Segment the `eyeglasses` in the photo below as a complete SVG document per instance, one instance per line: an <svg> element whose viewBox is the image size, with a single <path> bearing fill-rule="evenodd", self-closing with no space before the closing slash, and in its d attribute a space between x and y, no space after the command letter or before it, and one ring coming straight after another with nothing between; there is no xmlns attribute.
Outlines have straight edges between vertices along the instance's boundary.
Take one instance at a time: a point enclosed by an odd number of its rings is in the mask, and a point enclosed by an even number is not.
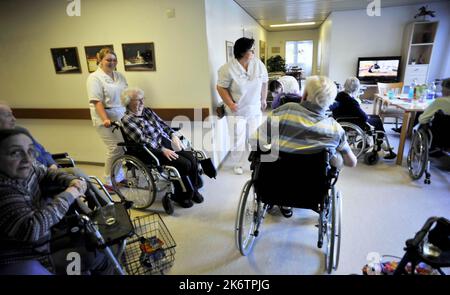
<svg viewBox="0 0 450 295"><path fill-rule="evenodd" d="M30 149L26 152L23 150L17 149L19 150L13 150L5 155L14 160L20 160L24 159L29 158L32 160L35 160L39 155L38 151L37 151L34 149Z"/></svg>

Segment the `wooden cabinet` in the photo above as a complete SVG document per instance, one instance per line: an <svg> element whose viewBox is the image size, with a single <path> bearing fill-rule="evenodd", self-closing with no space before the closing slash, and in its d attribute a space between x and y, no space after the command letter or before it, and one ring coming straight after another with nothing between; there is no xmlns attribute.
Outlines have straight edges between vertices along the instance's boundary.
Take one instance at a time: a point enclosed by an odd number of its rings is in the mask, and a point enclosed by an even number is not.
<svg viewBox="0 0 450 295"><path fill-rule="evenodd" d="M403 37L402 56L402 73L401 78L405 85L410 85L415 79L418 84L426 84L428 79L429 66L431 62L432 53L436 34L438 27L438 21L424 21L422 22L413 22L408 24L405 28Z"/></svg>

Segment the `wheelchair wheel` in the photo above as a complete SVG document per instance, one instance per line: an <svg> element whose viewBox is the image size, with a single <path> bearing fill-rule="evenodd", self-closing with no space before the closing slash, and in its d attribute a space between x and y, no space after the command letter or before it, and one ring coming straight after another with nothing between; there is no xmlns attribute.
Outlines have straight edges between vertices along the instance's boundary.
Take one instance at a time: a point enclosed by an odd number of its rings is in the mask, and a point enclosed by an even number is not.
<svg viewBox="0 0 450 295"><path fill-rule="evenodd" d="M365 151L366 147L366 135L364 131L358 126L352 123L346 122L339 122L343 129L344 129L347 139L348 142L352 150L356 157L358 157Z"/></svg>
<svg viewBox="0 0 450 295"><path fill-rule="evenodd" d="M174 212L174 207L170 197L170 194L166 194L163 198L162 200L162 204L165 211L168 215L172 215Z"/></svg>
<svg viewBox="0 0 450 295"><path fill-rule="evenodd" d="M331 195L328 201L327 207L325 208L323 229L325 233L324 237L327 241L326 251L325 256L325 267L328 274L337 269L339 259L341 231L340 214L340 197L333 186L333 188L331 191Z"/></svg>
<svg viewBox="0 0 450 295"><path fill-rule="evenodd" d="M364 162L368 165L375 165L379 160L379 156L377 152L375 151L371 152L369 152L365 154L364 158Z"/></svg>
<svg viewBox="0 0 450 295"><path fill-rule="evenodd" d="M236 230L235 234L237 246L241 254L244 256L251 252L254 242L258 234L258 228L261 220L261 211L260 204L257 199L255 190L253 182L249 179L244 186L242 191L236 219Z"/></svg>
<svg viewBox="0 0 450 295"><path fill-rule="evenodd" d="M410 177L414 180L420 179L423 175L425 171L427 165L428 159L428 138L422 130L418 130L414 135L412 140L410 149L408 153L407 160L407 164Z"/></svg>
<svg viewBox="0 0 450 295"><path fill-rule="evenodd" d="M156 190L154 178L148 168L144 163L134 156L124 155L113 162L111 174L112 184L114 188L118 193L120 197L133 202L133 208L138 209L144 209L152 205L156 196ZM123 182L117 182L116 176L121 169L125 178Z"/></svg>

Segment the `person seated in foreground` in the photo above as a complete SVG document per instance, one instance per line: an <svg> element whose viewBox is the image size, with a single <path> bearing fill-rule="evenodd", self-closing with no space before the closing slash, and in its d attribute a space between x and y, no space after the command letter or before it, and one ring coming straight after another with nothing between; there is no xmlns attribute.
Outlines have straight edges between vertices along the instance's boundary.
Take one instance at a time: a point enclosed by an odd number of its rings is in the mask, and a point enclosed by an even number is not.
<svg viewBox="0 0 450 295"><path fill-rule="evenodd" d="M0 129L13 129L15 128L25 130L30 134L25 128L16 125L16 120L11 109L9 105L5 102L0 101ZM38 152L37 161L46 167L50 169L58 169L58 166L48 151L31 136L34 146L35 150Z"/></svg>
<svg viewBox="0 0 450 295"><path fill-rule="evenodd" d="M149 146L162 165L167 165L174 166L179 172L186 187L192 184L192 189L183 193L181 187L178 182L175 182L175 195L172 199L182 207L187 208L194 206L192 201L199 203L203 202L203 197L198 190L199 183L198 164L194 154L190 151L183 151L181 140L171 128L149 107L144 107L144 91L137 88L129 88L124 91L121 96L122 104L127 108L124 116L121 120L123 125L123 129L125 133L129 138L137 143L142 143ZM142 156L147 157L144 153Z"/></svg>
<svg viewBox="0 0 450 295"><path fill-rule="evenodd" d="M80 254L81 262L80 269L82 273L113 274L113 267L102 253L85 247L84 242L84 235L79 236L80 240L71 239L62 245L61 240L57 251L51 247L54 232L67 232L68 227L64 228L64 218L74 202L86 193L87 185L85 181L58 169L47 169L41 165L35 165L37 153L31 137L26 131L15 129L1 129L0 135L0 197L0 274L44 274L53 273L64 274L71 260L67 262L67 253L76 252Z"/></svg>
<svg viewBox="0 0 450 295"><path fill-rule="evenodd" d="M383 139L385 135L385 130L381 118L376 115L367 115L361 107L359 102L357 100L357 96L359 92L360 82L358 78L354 77L348 77L344 84L344 91L339 92L336 97L336 101L330 108L333 114L333 117L337 119L347 117L356 118L355 123L364 130L366 129L364 125L367 123L371 125L375 128L375 131L382 131L383 133L378 133L378 138L383 141L382 148L388 154L383 158L388 159L394 159L396 156L392 148L387 141Z"/></svg>
<svg viewBox="0 0 450 295"><path fill-rule="evenodd" d="M353 153L346 139L345 132L338 122L334 118L326 116L326 111L333 102L337 92L334 82L328 78L323 76L311 76L306 79L304 97L301 103L287 103L272 111L268 118L271 123L279 122L279 139L272 137L270 140L273 148L277 148L282 152L300 154L306 154L316 152L328 147L335 153L330 162L334 166L339 169L343 166L355 167L357 163L356 157ZM292 208L282 206L281 211L286 218L292 216ZM265 132L260 132L259 136L264 140Z"/></svg>
<svg viewBox="0 0 450 295"><path fill-rule="evenodd" d="M271 105L272 109L276 109L281 105L288 102L300 102L301 100L299 83L294 77L290 76L283 76L276 80L272 80L269 84L269 90L273 98L274 98Z"/></svg>
<svg viewBox="0 0 450 295"><path fill-rule="evenodd" d="M436 98L425 110L422 115L419 116L418 120L420 125L425 125L431 122L436 112L440 110L446 115L450 115L450 78L447 78L442 81L442 97ZM430 156L437 157L444 155L440 150L436 150L435 141L432 141L432 144L430 148ZM445 129L448 130L443 132L448 132L449 126ZM433 131L433 128L430 129Z"/></svg>

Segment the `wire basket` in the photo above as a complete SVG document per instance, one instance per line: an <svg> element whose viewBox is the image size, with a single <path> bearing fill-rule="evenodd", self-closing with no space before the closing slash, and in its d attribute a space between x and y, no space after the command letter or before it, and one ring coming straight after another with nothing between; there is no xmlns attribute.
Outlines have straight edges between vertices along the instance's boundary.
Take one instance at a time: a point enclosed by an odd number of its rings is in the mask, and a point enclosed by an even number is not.
<svg viewBox="0 0 450 295"><path fill-rule="evenodd" d="M127 246L122 261L128 275L144 275L161 274L173 265L175 258L175 249L176 245L174 240L167 227L161 218L159 214L155 213L149 215L137 217L133 220L135 234L127 240ZM154 242L158 245L149 251L145 251L143 247L144 242L148 244L150 242Z"/></svg>

